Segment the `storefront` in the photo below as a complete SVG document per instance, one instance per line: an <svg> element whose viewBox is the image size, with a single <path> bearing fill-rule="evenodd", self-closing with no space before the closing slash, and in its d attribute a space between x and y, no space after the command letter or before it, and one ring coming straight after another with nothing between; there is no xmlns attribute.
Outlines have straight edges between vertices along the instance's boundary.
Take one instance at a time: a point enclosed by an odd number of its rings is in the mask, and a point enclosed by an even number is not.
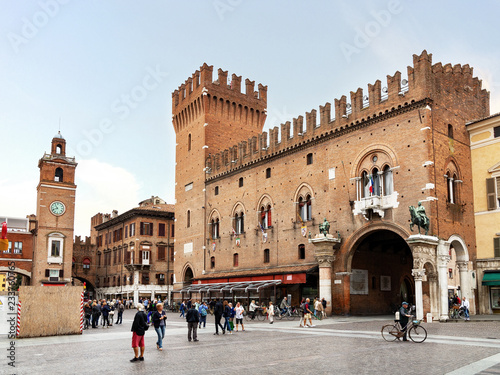
<svg viewBox="0 0 500 375"><path fill-rule="evenodd" d="M489 298L491 309L494 314L500 314L500 270L485 270L482 281L482 285L488 287L489 291Z"/></svg>

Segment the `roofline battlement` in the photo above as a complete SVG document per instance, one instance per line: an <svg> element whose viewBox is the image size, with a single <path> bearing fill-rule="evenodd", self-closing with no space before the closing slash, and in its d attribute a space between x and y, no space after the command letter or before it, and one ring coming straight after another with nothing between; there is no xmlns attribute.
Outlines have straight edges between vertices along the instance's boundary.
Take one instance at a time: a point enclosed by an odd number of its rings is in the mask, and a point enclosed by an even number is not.
<svg viewBox="0 0 500 375"><path fill-rule="evenodd" d="M186 99L189 102L192 95L198 95L200 90L208 90L215 87L228 90L240 94L265 102L267 102L267 87L259 83L257 87L257 91L255 91L255 82L245 78L245 93L241 91L242 76L237 76L234 72L231 76L231 80L228 84L228 72L219 68L217 80L213 80L213 65L209 65L205 63L197 70L182 84L178 88L172 92L172 104L173 108L183 104Z"/></svg>
<svg viewBox="0 0 500 375"><path fill-rule="evenodd" d="M473 69L468 65L432 64L432 55L424 51L419 55L413 55L413 67L407 66L408 79L402 79L402 73L397 70L392 76L387 74L387 85L383 88L380 80L368 85L368 95L364 95L362 87L350 92L350 103L345 95L334 101L332 118L332 104L328 102L319 107L319 125L317 121L317 109L305 113L305 128L303 115L269 129L269 133L265 131L257 136L244 140L225 150L211 155L206 159L207 180L211 180L219 176L241 168L246 165L298 146L329 134L344 134L346 129L355 130L361 124L371 123L399 109L412 108L417 104L432 103L446 107L447 102L460 100L465 105L470 102L472 96L476 97L477 102L484 108L484 112L489 114L489 92L481 87L482 83L477 77L472 77Z"/></svg>

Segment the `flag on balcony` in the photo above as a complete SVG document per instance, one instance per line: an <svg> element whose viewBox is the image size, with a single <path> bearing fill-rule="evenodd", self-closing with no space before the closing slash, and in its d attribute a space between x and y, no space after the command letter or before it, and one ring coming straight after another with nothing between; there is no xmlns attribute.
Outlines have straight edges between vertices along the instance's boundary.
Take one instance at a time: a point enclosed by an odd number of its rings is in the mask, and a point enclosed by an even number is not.
<svg viewBox="0 0 500 375"><path fill-rule="evenodd" d="M369 178L369 190L370 194L373 194L374 192L374 182L373 177L370 173Z"/></svg>

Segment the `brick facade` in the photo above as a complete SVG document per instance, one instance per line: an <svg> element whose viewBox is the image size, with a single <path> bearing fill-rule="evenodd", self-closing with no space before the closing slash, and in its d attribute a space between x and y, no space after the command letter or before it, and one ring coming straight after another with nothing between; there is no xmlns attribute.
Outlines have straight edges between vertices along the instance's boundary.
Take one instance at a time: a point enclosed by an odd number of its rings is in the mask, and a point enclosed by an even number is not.
<svg viewBox="0 0 500 375"><path fill-rule="evenodd" d="M306 235L318 233L317 225L325 218L331 223L330 234L338 231L343 241L334 261L332 287L334 311L340 313L367 312L360 308L384 300L374 312L386 312L389 303L399 302L400 284L411 279L412 255L404 240L410 236L408 207L421 201L430 219L430 235L450 241L456 250L471 261L475 260L474 219L469 140L465 126L465 120L486 116L489 112L489 96L469 66L432 64L432 56L424 51L420 56L414 55L407 81L402 81L400 71L387 78L387 87L383 89L380 81L368 86L368 95L364 96L362 88L350 94L350 104L345 96L335 100L333 114L329 103L319 107L319 124L316 109L297 118L261 134L265 116L257 117L262 121L257 128L252 122L247 124L245 134L239 137L241 124L231 110L240 106L256 109L255 101L261 101L260 113L266 113L266 97L262 92L231 97L233 87L224 85L224 74L215 82L205 78L191 96L184 94L187 83L173 93L174 126L177 137L176 193L178 226L175 272L179 287L185 281L186 269L191 268L195 280L214 279L226 271L244 275L254 270L316 264L313 248L302 234L301 227L306 226ZM368 268L370 289L374 279L377 293L351 297L350 274L355 267ZM401 256L408 256L407 264L391 277L391 292L381 297L379 276L392 275L385 267L389 261L398 264ZM363 241L375 232L396 236L396 249L390 250L391 241L382 239L382 249ZM369 195L364 189L363 172L379 178L381 192ZM260 225L269 207L271 218L267 230L267 242L263 242ZM238 213L244 213L244 233L235 237L233 231ZM219 238L213 239L213 225L219 220ZM195 104L195 115L183 114ZM299 210L304 203L311 206L309 212ZM436 268L427 269L431 279L436 274ZM223 97L222 101L209 100L212 96ZM392 251L395 256L389 260L384 259ZM300 254L300 245L305 246L305 254ZM385 188L382 181L390 181L394 181ZM189 150L188 133L193 139ZM236 237L240 237L240 246L236 246ZM192 213L188 227L188 210ZM269 249L269 262L264 256ZM449 191L451 177L452 199ZM237 253L238 264L233 263Z"/></svg>

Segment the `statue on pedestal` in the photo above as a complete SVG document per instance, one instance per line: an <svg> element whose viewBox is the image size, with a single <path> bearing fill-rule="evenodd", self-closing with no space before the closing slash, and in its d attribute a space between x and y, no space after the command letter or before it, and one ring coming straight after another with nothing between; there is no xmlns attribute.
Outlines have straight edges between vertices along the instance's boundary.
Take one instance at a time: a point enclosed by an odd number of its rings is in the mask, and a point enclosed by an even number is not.
<svg viewBox="0 0 500 375"><path fill-rule="evenodd" d="M324 235L326 238L328 233L329 235L330 223L326 220L328 219L324 218L324 222L319 224L319 229L320 233L324 234Z"/></svg>
<svg viewBox="0 0 500 375"><path fill-rule="evenodd" d="M425 235L427 235L429 230L429 219L426 214L425 209L421 202L419 202L417 208L413 207L415 206L410 206L409 208L411 216L410 226L410 230L413 231L413 225L417 225L420 235L420 228L423 228L425 231Z"/></svg>

